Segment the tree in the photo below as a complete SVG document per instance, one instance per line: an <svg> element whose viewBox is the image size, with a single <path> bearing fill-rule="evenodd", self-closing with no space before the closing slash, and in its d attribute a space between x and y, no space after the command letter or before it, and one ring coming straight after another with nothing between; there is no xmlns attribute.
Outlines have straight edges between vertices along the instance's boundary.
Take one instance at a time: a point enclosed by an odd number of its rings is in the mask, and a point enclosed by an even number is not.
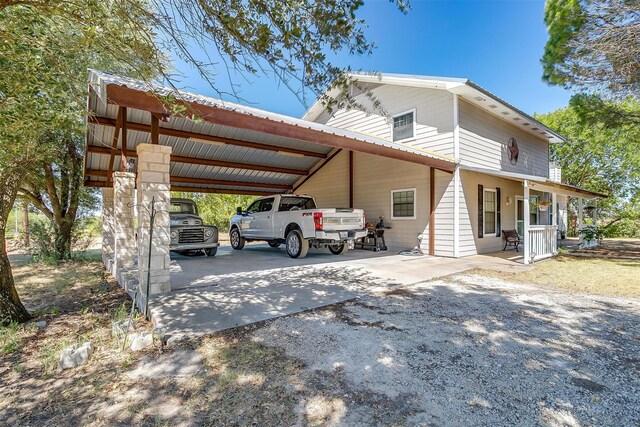
<svg viewBox="0 0 640 427"><path fill-rule="evenodd" d="M164 68L153 43L153 33L141 23L134 33L120 21L122 10L112 10L113 2L63 2L76 8L67 15L50 11L49 7L62 2L41 2L43 9L35 10L29 6L10 6L0 2L0 97L0 320L0 324L28 319L29 315L20 301L14 283L4 244L4 238L8 213L15 200L19 188L25 179L37 180L37 167L49 163L60 146L46 136L59 135L61 130L82 135L86 100L86 67L96 67L148 79Z"/></svg>
<svg viewBox="0 0 640 427"><path fill-rule="evenodd" d="M637 96L640 92L640 0L547 0L544 17L549 35L542 60L544 71L543 78L551 83L575 88L579 90L595 90L621 98Z"/></svg>
<svg viewBox="0 0 640 427"><path fill-rule="evenodd" d="M599 217L608 220L607 228L625 219L640 219L637 207L640 202L640 152L637 147L640 136L640 128L632 123L622 123L614 126L585 119L574 105L543 115L535 115L536 119L567 137L567 142L551 145L551 157L562 169L563 181L569 184L608 194L610 198L599 200L597 205ZM615 106L606 103L607 108L615 108L631 115L640 114L640 103L632 100Z"/></svg>
<svg viewBox="0 0 640 427"><path fill-rule="evenodd" d="M615 122L631 121L640 126L640 118L636 112L631 114L616 103L607 103L606 101L622 101L628 99L638 99L640 92L640 0L547 0L544 17L549 36L542 59L544 80L553 85L559 85L573 90L578 93L571 101L581 115L602 122Z"/></svg>
<svg viewBox="0 0 640 427"><path fill-rule="evenodd" d="M82 136L66 132L53 132L42 136L41 142L51 146L53 151L50 161L42 161L40 168L34 168L33 172L22 182L19 192L22 196L51 221L54 227L54 256L56 261L70 259L72 254L72 239L78 213L80 208L85 207L90 208L94 203L91 190L83 186L83 156L82 149L83 141Z"/></svg>
<svg viewBox="0 0 640 427"><path fill-rule="evenodd" d="M79 114L84 112L86 93L85 68L93 67L149 81L152 77L162 75L170 84L172 79L161 51L172 51L187 61L216 89L216 73L272 75L291 90L304 102L308 93L321 96L330 84L339 89L341 94L333 100L323 96L322 101L330 108L337 105L356 106L349 92L350 86L357 83L350 80L342 67L335 65L330 59L337 51L359 56L371 53L375 46L365 38L365 24L357 15L363 0L207 0L80 0L61 2L42 0L0 0L0 99L0 177L6 177L0 188L0 214L6 213L6 204L12 205L20 182L10 180L24 166L49 164L57 146L44 136L63 130L72 131L80 125ZM0 248L2 284L0 290L15 306L19 305L4 248ZM25 319L28 314L22 309L20 313L0 307L0 322ZM223 60L221 66L211 58L201 62L193 53L194 45L204 52L217 51ZM399 10L406 12L409 3L395 0ZM0 220L0 233L4 233L6 218ZM46 190L46 197L53 197L56 192ZM380 105L374 98L373 106L378 109ZM234 85L232 95L239 97ZM37 171L31 183L38 181Z"/></svg>
<svg viewBox="0 0 640 427"><path fill-rule="evenodd" d="M195 200L198 207L198 211L205 224L214 225L218 227L221 233L229 230L229 218L236 214L237 207L247 208L252 201L259 196L254 196L223 194L216 194L194 193L173 192L171 197L180 197Z"/></svg>

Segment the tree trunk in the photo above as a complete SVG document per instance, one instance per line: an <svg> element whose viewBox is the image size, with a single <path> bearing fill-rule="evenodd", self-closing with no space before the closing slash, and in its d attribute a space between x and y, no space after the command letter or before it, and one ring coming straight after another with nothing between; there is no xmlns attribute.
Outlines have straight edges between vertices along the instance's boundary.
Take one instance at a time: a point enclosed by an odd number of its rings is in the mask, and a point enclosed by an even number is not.
<svg viewBox="0 0 640 427"><path fill-rule="evenodd" d="M28 208L29 204L27 200L23 200L22 202L23 214L23 242L25 247L28 247L30 243L30 234L29 236L30 231L29 227Z"/></svg>
<svg viewBox="0 0 640 427"><path fill-rule="evenodd" d="M16 170L6 169L0 171L0 207L0 325L5 325L11 322L23 322L29 319L30 315L21 302L16 290L11 268L6 250L6 246L5 235L9 213L16 197L20 182L21 175Z"/></svg>
<svg viewBox="0 0 640 427"><path fill-rule="evenodd" d="M64 260L71 259L72 253L71 249L72 239L73 220L76 219L65 218L61 224L56 224L56 236L55 245L56 255L59 260Z"/></svg>

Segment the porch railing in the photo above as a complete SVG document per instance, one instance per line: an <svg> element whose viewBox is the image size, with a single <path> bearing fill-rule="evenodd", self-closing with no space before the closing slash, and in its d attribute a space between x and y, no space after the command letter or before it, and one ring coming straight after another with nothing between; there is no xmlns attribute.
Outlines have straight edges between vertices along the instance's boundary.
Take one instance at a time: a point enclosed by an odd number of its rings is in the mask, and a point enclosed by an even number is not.
<svg viewBox="0 0 640 427"><path fill-rule="evenodd" d="M534 261L557 255L557 236L558 226L554 225L530 225L528 231L529 257Z"/></svg>

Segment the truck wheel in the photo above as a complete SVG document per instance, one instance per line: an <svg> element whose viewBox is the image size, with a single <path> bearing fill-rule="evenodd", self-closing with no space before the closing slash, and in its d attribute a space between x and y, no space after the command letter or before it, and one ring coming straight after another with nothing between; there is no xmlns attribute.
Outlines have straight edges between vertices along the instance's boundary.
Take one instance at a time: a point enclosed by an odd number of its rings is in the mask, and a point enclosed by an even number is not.
<svg viewBox="0 0 640 427"><path fill-rule="evenodd" d="M288 234L286 238L286 248L288 255L292 258L304 258L307 254L309 247L309 242L304 238L299 230L291 230Z"/></svg>
<svg viewBox="0 0 640 427"><path fill-rule="evenodd" d="M204 249L205 253L208 257L212 257L216 255L218 248L216 247L212 247L214 248L208 248Z"/></svg>
<svg viewBox="0 0 640 427"><path fill-rule="evenodd" d="M245 239L241 236L239 231L238 228L233 228L230 233L230 240L232 248L236 250L242 250L245 244Z"/></svg>
<svg viewBox="0 0 640 427"><path fill-rule="evenodd" d="M268 245L273 248L277 248L282 244L278 241L270 241L269 240Z"/></svg>
<svg viewBox="0 0 640 427"><path fill-rule="evenodd" d="M334 245L328 247L331 253L335 255L343 255L347 253L349 249L348 244L344 243L346 244Z"/></svg>

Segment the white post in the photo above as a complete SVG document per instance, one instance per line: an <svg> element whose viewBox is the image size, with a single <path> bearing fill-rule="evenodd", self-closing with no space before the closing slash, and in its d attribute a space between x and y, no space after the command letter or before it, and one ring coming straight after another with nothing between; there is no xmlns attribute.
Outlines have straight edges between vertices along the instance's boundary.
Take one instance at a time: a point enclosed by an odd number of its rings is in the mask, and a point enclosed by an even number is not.
<svg viewBox="0 0 640 427"><path fill-rule="evenodd" d="M114 200L114 192L113 188L102 188L102 257L103 263L107 269L107 270L112 271L112 262L114 254Z"/></svg>
<svg viewBox="0 0 640 427"><path fill-rule="evenodd" d="M529 231L530 223L530 192L529 187L528 180L524 180L523 183L524 191L523 198L524 234L524 264L529 264L530 260L530 235Z"/></svg>
<svg viewBox="0 0 640 427"><path fill-rule="evenodd" d="M553 225L558 226L559 222L558 215L559 217L559 212L557 200L557 193L553 192L555 193L552 193L552 204L553 220L551 225Z"/></svg>
<svg viewBox="0 0 640 427"><path fill-rule="evenodd" d="M579 236L579 240L582 241L582 236L581 231L583 224L583 198L579 196L578 201L578 210L577 225Z"/></svg>

